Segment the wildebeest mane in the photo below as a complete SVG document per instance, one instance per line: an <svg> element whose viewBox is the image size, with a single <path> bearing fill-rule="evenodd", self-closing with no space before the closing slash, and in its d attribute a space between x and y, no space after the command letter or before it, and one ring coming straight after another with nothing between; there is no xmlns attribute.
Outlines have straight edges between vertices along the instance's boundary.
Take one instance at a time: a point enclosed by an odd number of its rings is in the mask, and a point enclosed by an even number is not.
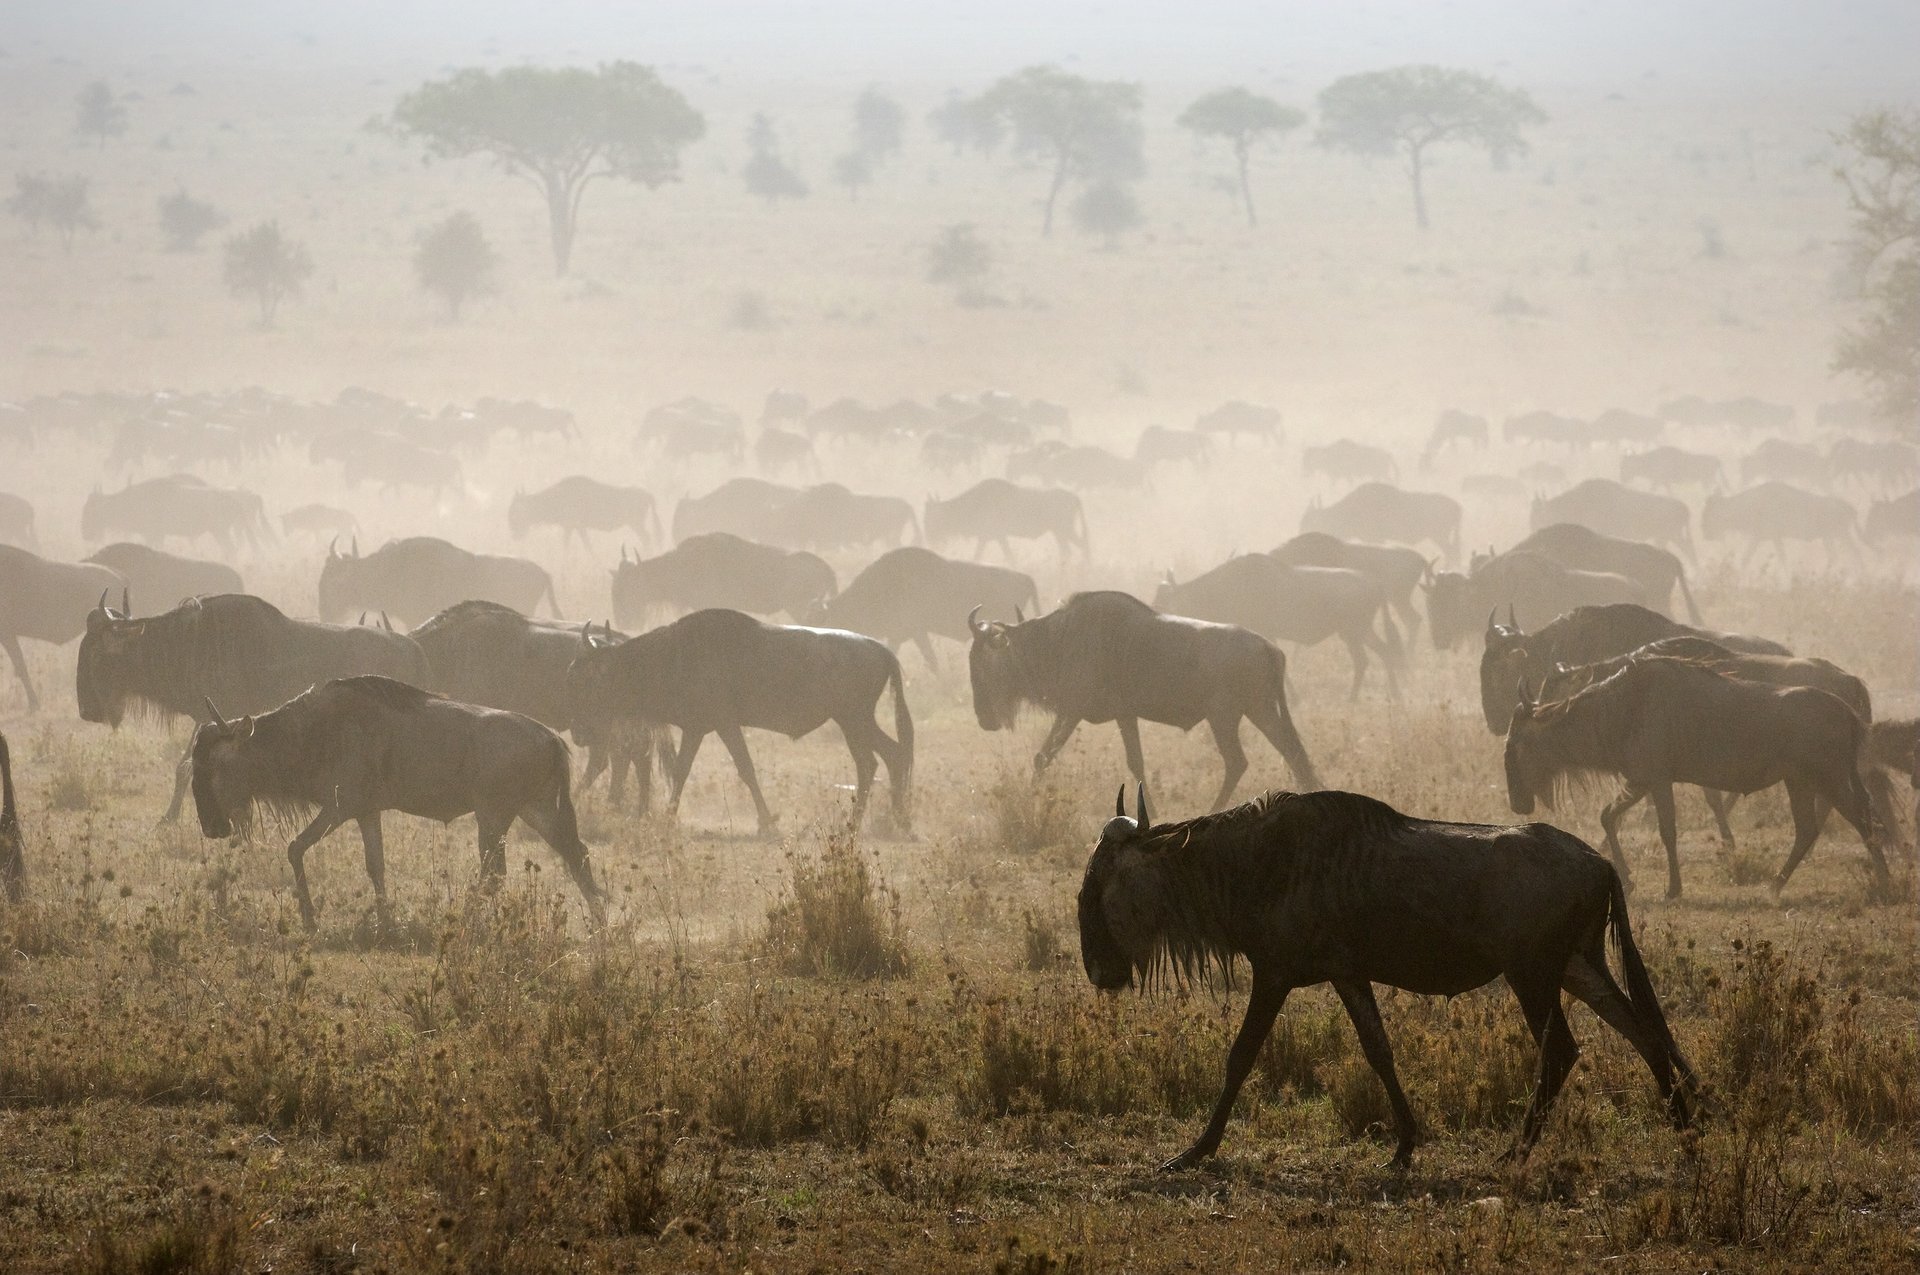
<svg viewBox="0 0 1920 1275"><path fill-rule="evenodd" d="M1127 675L1112 641L1124 628L1097 622L1098 606L1116 606L1148 619L1158 614L1151 606L1126 592L1107 590L1076 592L1050 614L1037 617L1018 627L1019 638L1009 649L1019 689L1014 716L1023 702L1057 712L1060 691L1071 695L1080 678L1092 678L1097 684L1111 686Z"/></svg>

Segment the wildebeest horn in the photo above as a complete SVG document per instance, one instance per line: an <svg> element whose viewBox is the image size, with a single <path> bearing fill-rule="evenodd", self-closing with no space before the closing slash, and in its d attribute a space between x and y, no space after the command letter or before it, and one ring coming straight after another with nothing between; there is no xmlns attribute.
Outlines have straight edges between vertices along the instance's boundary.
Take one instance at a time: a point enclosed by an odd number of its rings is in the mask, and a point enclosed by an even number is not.
<svg viewBox="0 0 1920 1275"><path fill-rule="evenodd" d="M382 609L380 616L381 627L388 633L393 633L394 630L386 612Z"/></svg>
<svg viewBox="0 0 1920 1275"><path fill-rule="evenodd" d="M337 547L337 533L330 542L328 555L330 560L338 558Z"/></svg>
<svg viewBox="0 0 1920 1275"><path fill-rule="evenodd" d="M212 721L223 728L228 725L219 712L209 696L203 696L205 706Z"/></svg>
<svg viewBox="0 0 1920 1275"><path fill-rule="evenodd" d="M1514 603L1509 602L1509 613L1508 628L1518 631L1518 626L1515 614Z"/></svg>
<svg viewBox="0 0 1920 1275"><path fill-rule="evenodd" d="M977 635L985 632L987 625L978 621L978 617L984 606L977 603L970 612L967 620L970 631ZM1124 785L1121 793L1124 797Z"/></svg>
<svg viewBox="0 0 1920 1275"><path fill-rule="evenodd" d="M1144 783L1140 782L1137 786L1136 821L1140 830L1145 831L1151 826L1146 801Z"/></svg>
<svg viewBox="0 0 1920 1275"><path fill-rule="evenodd" d="M357 535L352 537L350 544L350 556L356 559L360 556L357 545Z"/></svg>
<svg viewBox="0 0 1920 1275"><path fill-rule="evenodd" d="M1497 612L1497 604L1490 609L1486 630L1486 634L1490 637L1496 633L1498 627L1496 622Z"/></svg>
<svg viewBox="0 0 1920 1275"><path fill-rule="evenodd" d="M363 627L366 625L367 613L364 609L359 615L357 622L357 627Z"/></svg>
<svg viewBox="0 0 1920 1275"><path fill-rule="evenodd" d="M1125 786L1123 782L1119 787L1116 798L1116 802L1115 817L1125 817Z"/></svg>
<svg viewBox="0 0 1920 1275"><path fill-rule="evenodd" d="M1016 624L1024 623L1025 619L1022 608L1017 603L1015 608Z"/></svg>
<svg viewBox="0 0 1920 1275"><path fill-rule="evenodd" d="M1173 573L1169 567L1164 573L1163 583L1169 586L1175 585L1176 581Z"/></svg>
<svg viewBox="0 0 1920 1275"><path fill-rule="evenodd" d="M104 588L100 596L96 609L105 611L109 590L110 592L110 588Z"/></svg>
<svg viewBox="0 0 1920 1275"><path fill-rule="evenodd" d="M591 621L589 620L583 623L581 630L582 646L589 650L593 650L593 645L591 633Z"/></svg>

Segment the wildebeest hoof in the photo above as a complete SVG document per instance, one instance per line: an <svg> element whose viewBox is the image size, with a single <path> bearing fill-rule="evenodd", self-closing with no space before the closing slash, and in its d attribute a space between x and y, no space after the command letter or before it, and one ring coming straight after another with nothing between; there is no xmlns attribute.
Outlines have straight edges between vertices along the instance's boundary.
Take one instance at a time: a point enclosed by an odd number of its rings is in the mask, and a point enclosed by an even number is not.
<svg viewBox="0 0 1920 1275"><path fill-rule="evenodd" d="M1159 1172L1177 1172L1189 1170L1198 1167L1202 1162L1211 1157L1211 1152L1203 1151L1197 1146L1191 1148L1161 1164L1159 1168Z"/></svg>

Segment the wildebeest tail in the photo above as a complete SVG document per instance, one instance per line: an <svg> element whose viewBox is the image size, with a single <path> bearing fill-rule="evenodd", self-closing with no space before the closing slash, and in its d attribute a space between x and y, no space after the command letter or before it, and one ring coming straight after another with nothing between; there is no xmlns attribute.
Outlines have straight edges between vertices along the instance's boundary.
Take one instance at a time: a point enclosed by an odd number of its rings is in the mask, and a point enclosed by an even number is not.
<svg viewBox="0 0 1920 1275"><path fill-rule="evenodd" d="M1391 600L1383 595L1379 603L1378 614L1383 632L1384 646L1388 662L1397 667L1405 667L1405 645L1402 635L1393 615Z"/></svg>
<svg viewBox="0 0 1920 1275"><path fill-rule="evenodd" d="M1286 691L1286 656L1276 644L1268 643L1272 663L1273 677L1272 691L1278 722L1277 748L1304 790L1319 790L1322 786L1291 716Z"/></svg>
<svg viewBox="0 0 1920 1275"><path fill-rule="evenodd" d="M1636 1019L1656 1033L1680 1079L1673 1101L1675 1117L1684 1122L1691 1120L1691 1105L1698 1092L1698 1078L1675 1040L1634 939L1626 902L1624 885L1618 873L1609 866L1610 888L1609 921L1623 976L1626 993Z"/></svg>
<svg viewBox="0 0 1920 1275"><path fill-rule="evenodd" d="M1684 568L1676 572L1676 581L1687 610L1689 623L1697 626L1702 623L1702 617L1696 604L1687 581Z"/></svg>

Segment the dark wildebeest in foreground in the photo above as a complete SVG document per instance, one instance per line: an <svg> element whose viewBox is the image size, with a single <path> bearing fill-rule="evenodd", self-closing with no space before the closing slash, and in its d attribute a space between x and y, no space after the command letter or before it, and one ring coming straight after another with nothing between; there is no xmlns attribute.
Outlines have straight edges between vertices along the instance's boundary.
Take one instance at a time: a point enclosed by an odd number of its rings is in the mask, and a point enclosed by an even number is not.
<svg viewBox="0 0 1920 1275"><path fill-rule="evenodd" d="M1728 677L1707 664L1687 659L1643 656L1630 661L1620 671L1557 702L1538 705L1524 693L1513 713L1504 756L1512 810L1524 815L1584 775L1616 775L1625 785L1601 815L1609 830L1621 811L1644 795L1652 799L1669 864L1668 898L1681 896L1673 786L1678 782L1742 794L1785 783L1795 824L1794 846L1771 887L1776 898L1820 832L1819 799L1829 802L1859 833L1865 843L1879 892L1891 887L1868 792L1858 769L1869 726L1852 708L1831 693L1806 687L1775 687ZM1614 842L1615 865L1624 880L1628 869Z"/></svg>
<svg viewBox="0 0 1920 1275"><path fill-rule="evenodd" d="M303 921L310 931L317 924L303 863L307 850L344 822L357 822L381 921L387 917L381 814L390 810L445 822L475 813L483 879L492 889L506 873L505 834L518 816L558 853L597 921L604 925L605 910L575 823L568 746L555 732L524 715L452 701L390 678L368 675L328 681L303 692L271 712L227 722L212 702L191 743L192 788L202 834L219 839L246 833L257 810L313 816L287 847Z"/></svg>
<svg viewBox="0 0 1920 1275"><path fill-rule="evenodd" d="M1117 723L1131 774L1144 783L1145 767L1138 728L1141 719L1187 730L1206 720L1222 757L1224 775L1212 807L1224 807L1248 765L1239 737L1240 720L1248 718L1279 752L1302 788L1318 788L1319 781L1289 712L1285 692L1285 656L1274 644L1247 629L1162 614L1127 593L1099 591L1076 594L1051 614L1013 624L968 620L974 636L969 655L973 704L979 725L988 732L1012 728L1022 705L1031 703L1053 712L1053 721L1033 763L1036 775L1045 770L1082 722Z"/></svg>
<svg viewBox="0 0 1920 1275"><path fill-rule="evenodd" d="M243 594L223 594L189 600L160 615L134 620L120 610L109 609L104 598L86 617L75 677L76 700L82 720L118 727L130 710L167 718L181 714L204 722L204 707L209 696L239 712L264 712L314 684L333 678L373 672L422 686L429 678L427 659L412 640L379 627L337 625L289 618L263 599ZM186 790L188 755L180 757L165 822L177 817Z"/></svg>
<svg viewBox="0 0 1920 1275"><path fill-rule="evenodd" d="M879 762L887 766L895 824L903 830L908 824L914 733L898 659L881 641L852 633L768 624L738 611L709 608L606 648L583 647L568 673L569 723L576 730L605 731L620 723L676 726L683 732L672 770L668 813L676 812L697 751L708 734L719 734L754 802L762 835L772 833L777 822L761 791L742 729L772 729L797 740L831 720L839 726L856 766L855 821L863 814ZM879 697L892 689L896 735L889 738L874 717Z"/></svg>
<svg viewBox="0 0 1920 1275"><path fill-rule="evenodd" d="M1575 608L1534 632L1526 632L1510 617L1504 626L1488 615L1480 673L1480 694L1486 725L1494 735L1504 734L1514 706L1521 696L1523 684L1537 687L1558 665L1584 666L1631 652L1658 640L1683 636L1706 638L1734 652L1787 656L1792 654L1785 646L1766 639L1694 628L1634 604L1617 604L1609 606Z"/></svg>
<svg viewBox="0 0 1920 1275"><path fill-rule="evenodd" d="M1302 473L1309 477L1317 475L1339 482L1358 482L1368 480L1391 482L1398 479L1398 465L1390 451L1342 437L1327 444L1304 447L1302 454Z"/></svg>
<svg viewBox="0 0 1920 1275"><path fill-rule="evenodd" d="M642 488L609 484L587 476L575 475L564 478L535 493L516 492L509 504L506 516L511 534L518 540L536 527L555 527L562 531L563 546L576 536L584 549L592 549L587 536L588 531L612 532L631 531L643 546L650 546L660 540L661 528L653 496Z"/></svg>
<svg viewBox="0 0 1920 1275"><path fill-rule="evenodd" d="M412 626L463 600L480 599L497 602L525 614L532 614L544 601L555 618L561 617L551 578L537 563L521 558L472 552L435 537L420 536L391 541L363 558L354 542L348 555L342 555L331 545L318 581L318 607L321 618L335 622L357 611L379 611Z"/></svg>
<svg viewBox="0 0 1920 1275"><path fill-rule="evenodd" d="M1282 412L1272 407L1233 400L1196 417L1193 429L1198 433L1224 436L1231 442L1237 443L1242 433L1273 446L1278 446L1283 440L1281 429Z"/></svg>
<svg viewBox="0 0 1920 1275"><path fill-rule="evenodd" d="M1671 546L1687 556L1692 556L1691 515L1686 504L1676 498L1642 491L1602 477L1587 480L1553 497L1532 501L1529 528L1536 531L1557 523L1574 523L1615 538Z"/></svg>
<svg viewBox="0 0 1920 1275"><path fill-rule="evenodd" d="M9 749L5 735L0 732L0 892L9 903L19 903L25 896L24 841L18 818Z"/></svg>
<svg viewBox="0 0 1920 1275"><path fill-rule="evenodd" d="M1317 496L1302 516L1301 532L1323 532L1349 539L1412 545L1426 542L1438 547L1448 562L1459 559L1462 509L1458 502L1443 494L1405 491L1384 482L1364 482L1333 503L1322 507Z"/></svg>
<svg viewBox="0 0 1920 1275"><path fill-rule="evenodd" d="M1771 545L1777 557L1784 558L1786 541L1819 542L1824 546L1830 566L1839 553L1858 557L1859 547L1856 510L1845 498L1810 492L1784 482L1767 482L1731 495L1709 494L1701 513L1702 536L1709 541L1735 535L1748 541L1739 563L1744 568L1763 544Z"/></svg>
<svg viewBox="0 0 1920 1275"><path fill-rule="evenodd" d="M1074 548L1084 557L1091 555L1082 500L1074 491L1026 488L1003 479L988 478L948 500L928 499L923 508L923 524L929 545L936 548L955 540L970 539L976 541L976 556L982 556L989 541L998 544L1004 557L1011 560L1010 540L1051 536L1062 562Z"/></svg>
<svg viewBox="0 0 1920 1275"><path fill-rule="evenodd" d="M1372 798L1347 792L1273 793L1230 811L1172 824L1150 825L1142 796L1134 819L1124 815L1124 789L1086 869L1077 901L1081 950L1088 981L1104 990L1220 976L1230 981L1236 956L1246 956L1253 976L1244 1021L1228 1055L1225 1083L1209 1124L1191 1147L1161 1168L1190 1169L1216 1152L1242 1085L1291 990L1331 982L1356 1029L1364 1055L1387 1091L1396 1130L1395 1166L1407 1168L1417 1137L1417 1122L1400 1086L1372 984L1450 997L1505 977L1541 1052L1536 1086L1513 1150L1527 1153L1579 1052L1562 1007L1561 992L1570 992L1626 1038L1648 1066L1677 1128L1691 1121L1698 1085L1675 1042L1636 946L1621 880L1605 859L1582 841L1550 825L1498 826L1415 820ZM1610 934L1618 951L1624 991L1609 969L1605 948Z"/></svg>
<svg viewBox="0 0 1920 1275"><path fill-rule="evenodd" d="M910 546L889 551L869 565L841 592L810 611L804 621L810 625L844 629L878 638L895 650L908 640L916 644L929 668L938 670L939 663L931 638L938 635L967 643L972 635L966 623L966 607L979 604L1002 614L1038 607L1037 589L1030 575L1007 568L946 558L925 548Z"/></svg>
<svg viewBox="0 0 1920 1275"><path fill-rule="evenodd" d="M1428 561L1416 550L1402 546L1384 546L1354 542L1320 532L1308 532L1297 535L1268 553L1276 560L1290 566L1334 567L1357 571L1373 580L1404 624L1408 641L1417 631L1422 617L1411 601L1413 593L1429 571Z"/></svg>
<svg viewBox="0 0 1920 1275"><path fill-rule="evenodd" d="M35 524L35 511L32 504L25 498L8 492L0 492L0 543L12 544L29 549L36 549L38 545Z"/></svg>
<svg viewBox="0 0 1920 1275"><path fill-rule="evenodd" d="M1671 597L1677 587L1685 604L1689 622L1698 625L1702 620L1687 582L1683 564L1676 554L1659 546L1608 535L1576 523L1557 523L1539 527L1514 546L1514 550L1540 553L1576 570L1618 574L1638 582L1645 595L1645 604L1664 614L1670 614Z"/></svg>
<svg viewBox="0 0 1920 1275"><path fill-rule="evenodd" d="M156 543L175 538L190 542L204 535L212 539L229 555L240 543L256 548L272 536L260 497L251 491L213 487L193 475L179 474L142 481L112 493L95 490L84 502L81 519L83 539L96 543L118 532Z"/></svg>
<svg viewBox="0 0 1920 1275"><path fill-rule="evenodd" d="M1273 640L1311 646L1335 636L1346 646L1353 668L1350 699L1358 698L1368 666L1369 650L1381 660L1390 696L1398 698L1397 670L1403 661L1403 648L1390 616L1387 598L1370 577L1346 568L1289 566L1266 554L1243 554L1183 584L1175 582L1170 571L1154 596L1154 608L1164 613L1241 627ZM1386 637L1375 626L1376 616L1385 622Z"/></svg>
<svg viewBox="0 0 1920 1275"><path fill-rule="evenodd" d="M145 605L158 603L160 610L165 610L190 597L245 591L239 572L221 563L183 557L137 543L121 542L103 547L85 560L106 567L120 575L133 595L141 596Z"/></svg>
<svg viewBox="0 0 1920 1275"><path fill-rule="evenodd" d="M85 633L89 613L107 593L125 589L125 583L118 573L96 564L51 562L25 549L0 544L0 649L5 651L26 694L30 713L38 710L40 701L26 665L19 639L28 638L61 646Z"/></svg>
<svg viewBox="0 0 1920 1275"><path fill-rule="evenodd" d="M1668 444L1645 451L1623 456L1619 465L1619 477L1622 483L1638 482L1665 491L1686 486L1715 487L1722 481L1723 471L1720 459L1710 454L1688 451Z"/></svg>
<svg viewBox="0 0 1920 1275"><path fill-rule="evenodd" d="M652 559L628 559L623 545L621 561L612 574L611 594L614 617L620 625L638 628L663 611L689 611L722 608L764 615L783 613L797 620L837 593L838 585L831 567L814 553L776 548L720 531L690 537Z"/></svg>

